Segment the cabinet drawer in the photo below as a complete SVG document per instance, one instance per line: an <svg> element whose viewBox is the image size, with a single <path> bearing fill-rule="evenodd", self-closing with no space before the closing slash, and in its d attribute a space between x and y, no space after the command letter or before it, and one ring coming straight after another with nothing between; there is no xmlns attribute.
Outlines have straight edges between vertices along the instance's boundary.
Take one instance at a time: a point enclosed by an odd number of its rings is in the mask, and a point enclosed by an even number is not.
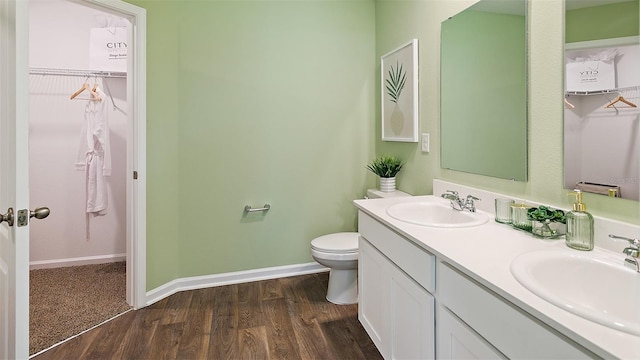
<svg viewBox="0 0 640 360"><path fill-rule="evenodd" d="M564 359L596 358L595 355L558 332L459 272L445 263L439 262L437 266L438 298L442 304L448 308L474 330L509 358Z"/></svg>
<svg viewBox="0 0 640 360"><path fill-rule="evenodd" d="M359 223L359 233L372 245L382 253L425 289L433 294L435 290L435 256L424 250L361 211L359 211L358 219Z"/></svg>

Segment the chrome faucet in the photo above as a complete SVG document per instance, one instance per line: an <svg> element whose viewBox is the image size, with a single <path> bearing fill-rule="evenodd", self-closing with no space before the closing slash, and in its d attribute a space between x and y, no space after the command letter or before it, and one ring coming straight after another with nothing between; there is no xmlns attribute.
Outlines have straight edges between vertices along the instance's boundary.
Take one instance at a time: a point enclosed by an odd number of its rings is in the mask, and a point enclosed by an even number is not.
<svg viewBox="0 0 640 360"><path fill-rule="evenodd" d="M620 239L628 241L631 244L622 251L627 256L624 261L624 265L633 269L640 273L640 265L638 259L640 256L640 239L633 239L610 234L609 237L615 239Z"/></svg>
<svg viewBox="0 0 640 360"><path fill-rule="evenodd" d="M454 210L462 211L467 210L471 212L476 212L475 204L474 201L478 201L482 200L472 195L468 195L464 200L459 197L459 192L451 190L447 190L447 192L440 195L442 196L440 197L450 200L451 206Z"/></svg>

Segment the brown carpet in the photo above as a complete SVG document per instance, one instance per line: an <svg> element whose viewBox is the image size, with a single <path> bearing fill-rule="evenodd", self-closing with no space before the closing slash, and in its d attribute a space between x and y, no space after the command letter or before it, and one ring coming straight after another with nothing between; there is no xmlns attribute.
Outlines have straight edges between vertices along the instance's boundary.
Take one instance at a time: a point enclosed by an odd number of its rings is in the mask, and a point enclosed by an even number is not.
<svg viewBox="0 0 640 360"><path fill-rule="evenodd" d="M34 354L130 309L126 301L126 266L124 262L68 267L61 268L30 270L30 354Z"/></svg>

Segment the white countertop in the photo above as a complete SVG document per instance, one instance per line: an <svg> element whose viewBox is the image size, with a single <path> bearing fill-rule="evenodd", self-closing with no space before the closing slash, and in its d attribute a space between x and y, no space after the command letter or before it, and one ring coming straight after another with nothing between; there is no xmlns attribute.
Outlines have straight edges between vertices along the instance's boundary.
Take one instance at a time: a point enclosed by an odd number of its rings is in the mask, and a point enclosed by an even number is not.
<svg viewBox="0 0 640 360"><path fill-rule="evenodd" d="M564 238L553 240L540 239L506 225L494 222L492 214L486 213L490 218L489 222L480 226L464 228L438 228L411 224L392 218L385 212L389 206L399 203L409 202L434 201L448 205L449 201L433 195L396 198L354 200L357 208L464 273L489 289L596 354L605 358L640 359L640 337L613 329L580 317L562 309L542 299L521 285L510 272L511 261L517 256L530 251L554 248L569 251L576 251L565 246ZM614 256L620 256L621 265L625 255L597 248L593 251L602 251ZM640 273L637 279L640 283Z"/></svg>

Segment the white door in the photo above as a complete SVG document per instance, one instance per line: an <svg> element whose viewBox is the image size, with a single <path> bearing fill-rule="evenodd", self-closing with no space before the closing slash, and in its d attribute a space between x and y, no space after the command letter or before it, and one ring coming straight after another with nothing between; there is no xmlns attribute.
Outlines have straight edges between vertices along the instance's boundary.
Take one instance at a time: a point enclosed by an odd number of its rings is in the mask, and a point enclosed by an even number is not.
<svg viewBox="0 0 640 360"><path fill-rule="evenodd" d="M29 312L29 240L28 225L18 226L18 211L28 209L29 200L28 155L28 21L28 2L19 0L0 0L0 210L7 219L0 224L0 358L7 359L28 358L29 342L28 324ZM8 208L15 212L13 225L9 226Z"/></svg>
<svg viewBox="0 0 640 360"><path fill-rule="evenodd" d="M4 217L10 208L15 212L16 223L10 227L6 221L0 222L0 359L27 359L29 350L29 233L27 224L30 214L28 209L29 199L28 108L28 75L29 71L28 42L28 0L0 0L0 212ZM128 293L129 302L136 308L145 306L146 231L146 184L144 171L146 139L145 127L134 124L146 124L146 54L145 50L146 28L146 10L118 0L84 0L87 4L100 7L128 17L132 23L130 34L136 34L130 41L134 48L128 65L133 71L132 81L128 83L127 98L135 99L135 103L128 110L134 115L130 131L136 139L136 148L129 150L132 161L128 166L129 172L142 175L134 184L130 184L132 190L127 201L133 203L132 215L136 220L130 231L132 239L128 244L130 257L135 257L126 261L135 264L131 272L127 271L128 288L133 290ZM20 211L26 211L26 225L18 226ZM45 216L42 212L36 212L38 218Z"/></svg>

